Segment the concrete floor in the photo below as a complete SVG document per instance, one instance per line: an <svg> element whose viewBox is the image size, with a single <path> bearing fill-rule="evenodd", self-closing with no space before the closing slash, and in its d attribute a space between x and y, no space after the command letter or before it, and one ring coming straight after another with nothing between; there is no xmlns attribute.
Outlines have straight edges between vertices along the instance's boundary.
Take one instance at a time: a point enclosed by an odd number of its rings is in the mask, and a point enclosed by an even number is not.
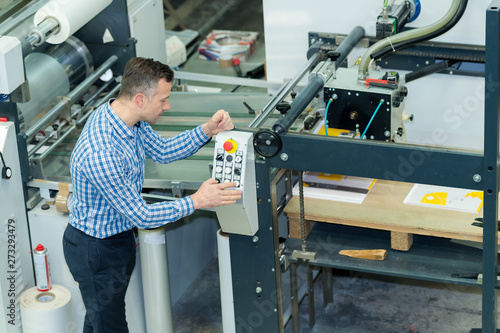
<svg viewBox="0 0 500 333"><path fill-rule="evenodd" d="M316 324L311 330L309 327L307 295L300 304L300 332L385 333L468 333L471 328L481 327L481 294L479 288L390 277L337 270L334 273L334 302L324 307L322 295L322 274L319 274L314 286L315 290ZM222 332L217 258L210 262L197 280L173 308L174 328L177 333L197 332L210 333ZM285 333L292 333L291 322L285 329Z"/></svg>

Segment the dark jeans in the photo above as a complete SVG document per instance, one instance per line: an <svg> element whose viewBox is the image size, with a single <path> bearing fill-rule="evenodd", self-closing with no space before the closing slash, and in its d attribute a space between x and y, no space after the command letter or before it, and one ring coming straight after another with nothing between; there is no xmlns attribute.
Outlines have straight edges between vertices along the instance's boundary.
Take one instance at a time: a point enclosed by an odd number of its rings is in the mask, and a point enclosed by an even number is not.
<svg viewBox="0 0 500 333"><path fill-rule="evenodd" d="M100 239L89 236L68 224L63 237L63 249L66 262L75 280L79 283L79 287L86 310L83 333L114 333L129 332L125 316L125 294L136 260L135 240L132 230L104 239Z"/></svg>

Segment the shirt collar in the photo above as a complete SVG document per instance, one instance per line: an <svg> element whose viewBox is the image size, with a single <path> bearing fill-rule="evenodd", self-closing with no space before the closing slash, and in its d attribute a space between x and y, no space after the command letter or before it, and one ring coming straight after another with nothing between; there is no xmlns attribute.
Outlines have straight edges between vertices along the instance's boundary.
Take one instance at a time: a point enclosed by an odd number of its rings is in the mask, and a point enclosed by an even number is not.
<svg viewBox="0 0 500 333"><path fill-rule="evenodd" d="M135 137L135 133L134 129L130 128L116 113L113 109L112 110L111 103L116 99L110 99L106 105L106 115L111 124L117 131L119 135L123 138L131 138ZM133 126L136 127L140 127L140 121Z"/></svg>

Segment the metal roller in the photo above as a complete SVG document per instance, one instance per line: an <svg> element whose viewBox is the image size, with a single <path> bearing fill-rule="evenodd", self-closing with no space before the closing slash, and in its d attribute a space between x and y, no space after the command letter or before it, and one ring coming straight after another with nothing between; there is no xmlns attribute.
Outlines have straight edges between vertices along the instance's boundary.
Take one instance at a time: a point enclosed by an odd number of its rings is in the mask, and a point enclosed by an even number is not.
<svg viewBox="0 0 500 333"><path fill-rule="evenodd" d="M67 95L72 87L76 85L86 78L93 71L92 58L86 46L79 40L75 37L70 37L66 42L46 49L43 53L35 52L29 54L25 59L25 64L26 76L28 80L31 99L26 103L19 103L18 107L21 117L24 121L22 127L25 132L37 123L38 120L52 107L58 102L57 97Z"/></svg>

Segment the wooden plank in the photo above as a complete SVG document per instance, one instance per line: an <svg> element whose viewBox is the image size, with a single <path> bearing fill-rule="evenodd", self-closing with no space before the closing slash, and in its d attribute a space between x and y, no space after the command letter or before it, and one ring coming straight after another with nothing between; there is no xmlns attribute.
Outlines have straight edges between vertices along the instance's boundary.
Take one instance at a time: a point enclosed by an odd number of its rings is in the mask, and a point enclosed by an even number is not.
<svg viewBox="0 0 500 333"><path fill-rule="evenodd" d="M395 250L404 251L409 251L413 243L413 234L393 231L391 231L391 248Z"/></svg>
<svg viewBox="0 0 500 333"><path fill-rule="evenodd" d="M482 211L478 213L467 213L436 208L410 205L402 203L414 184L381 180L377 180L362 204L358 204L309 198L305 198L305 216L306 220L341 224L352 226L384 230L410 234L414 234L482 242L482 228L471 225L476 217L482 217ZM284 209L290 218L299 217L299 198L295 195Z"/></svg>
<svg viewBox="0 0 500 333"><path fill-rule="evenodd" d="M292 238L301 239L301 234L300 217L289 217L289 237ZM305 236L307 237L315 223L307 220L305 222Z"/></svg>
<svg viewBox="0 0 500 333"><path fill-rule="evenodd" d="M386 258L387 252L385 249L379 249L375 250L341 250L338 254L354 258L362 259L377 260L383 260Z"/></svg>

